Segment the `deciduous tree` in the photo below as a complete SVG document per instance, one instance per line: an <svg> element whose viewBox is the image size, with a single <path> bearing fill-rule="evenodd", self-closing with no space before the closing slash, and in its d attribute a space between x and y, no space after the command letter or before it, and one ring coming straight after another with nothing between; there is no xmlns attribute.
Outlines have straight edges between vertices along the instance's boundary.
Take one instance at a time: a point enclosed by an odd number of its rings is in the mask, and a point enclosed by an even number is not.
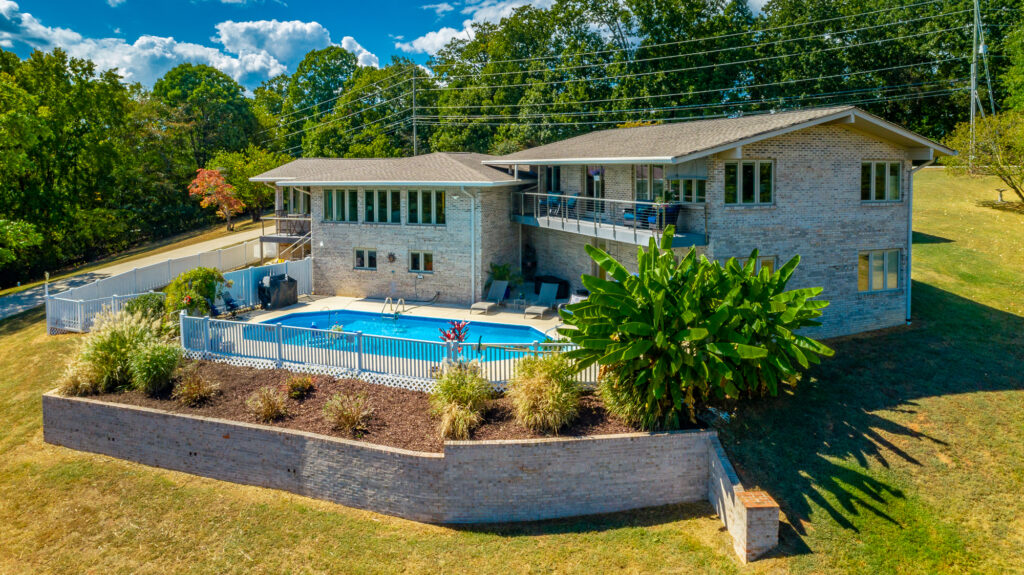
<svg viewBox="0 0 1024 575"><path fill-rule="evenodd" d="M224 178L218 170L204 169L200 168L189 186L189 193L193 196L202 198L201 205L205 207L215 207L219 216L225 219L228 231L232 230L231 216L246 206L236 195L234 187L227 183Z"/></svg>

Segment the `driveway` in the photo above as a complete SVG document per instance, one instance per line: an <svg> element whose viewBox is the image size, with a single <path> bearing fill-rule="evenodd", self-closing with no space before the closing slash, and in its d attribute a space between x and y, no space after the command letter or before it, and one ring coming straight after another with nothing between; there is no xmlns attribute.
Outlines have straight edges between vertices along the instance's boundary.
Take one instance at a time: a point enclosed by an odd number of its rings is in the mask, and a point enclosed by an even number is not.
<svg viewBox="0 0 1024 575"><path fill-rule="evenodd" d="M193 255L234 245L246 241L259 239L261 233L261 229L253 229L227 236L161 252L157 254L141 257L123 262L116 262L104 267L94 269L50 283L50 293L54 294L95 281L99 279L170 259ZM9 296L0 297L0 320L44 304L44 286L37 286ZM273 233L273 226L268 224L266 233Z"/></svg>

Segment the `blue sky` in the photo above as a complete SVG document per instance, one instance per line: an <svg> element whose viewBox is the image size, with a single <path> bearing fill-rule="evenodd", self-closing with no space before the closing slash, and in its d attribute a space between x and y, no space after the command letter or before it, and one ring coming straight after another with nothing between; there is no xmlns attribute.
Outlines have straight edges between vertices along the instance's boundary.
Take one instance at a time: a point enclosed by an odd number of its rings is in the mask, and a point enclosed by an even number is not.
<svg viewBox="0 0 1024 575"><path fill-rule="evenodd" d="M393 55L406 55L421 63L453 37L468 35L467 24L476 21L496 21L520 5L549 6L553 0L334 0L0 0L0 48L13 51L24 58L34 49L48 50L60 46L76 57L90 58L103 68L118 68L126 78L149 86L170 68L184 61L209 64L223 70L250 89L266 79L282 72L291 72L307 51L333 44L342 45L357 55L362 65L385 65Z"/></svg>

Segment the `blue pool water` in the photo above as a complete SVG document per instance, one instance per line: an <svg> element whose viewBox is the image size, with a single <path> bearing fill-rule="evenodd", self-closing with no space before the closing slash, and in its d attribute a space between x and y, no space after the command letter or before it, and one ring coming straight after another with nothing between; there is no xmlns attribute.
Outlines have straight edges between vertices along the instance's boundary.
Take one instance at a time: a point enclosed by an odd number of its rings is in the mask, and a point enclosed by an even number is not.
<svg viewBox="0 0 1024 575"><path fill-rule="evenodd" d="M444 319L405 315L401 315L396 319L384 319L382 314L376 313L342 310L294 313L270 320L264 323L281 324L286 326L329 330L336 325L341 325L344 332L362 332L367 335L375 335L435 342L440 342L441 329L449 329L451 320ZM527 344L537 341L542 342L546 339L543 333L531 327L474 321L469 321L466 344Z"/></svg>

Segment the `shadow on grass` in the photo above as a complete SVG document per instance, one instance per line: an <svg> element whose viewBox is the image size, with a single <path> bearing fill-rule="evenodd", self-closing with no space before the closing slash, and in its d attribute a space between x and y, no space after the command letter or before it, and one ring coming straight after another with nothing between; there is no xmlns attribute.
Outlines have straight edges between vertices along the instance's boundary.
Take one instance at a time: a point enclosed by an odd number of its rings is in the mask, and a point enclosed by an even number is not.
<svg viewBox="0 0 1024 575"><path fill-rule="evenodd" d="M981 207L985 207L1002 211L1006 211L1020 214L1024 214L1024 202L1018 201L1005 201L1001 202L992 200L988 200L984 201L979 201L977 205Z"/></svg>
<svg viewBox="0 0 1024 575"><path fill-rule="evenodd" d="M892 499L906 497L900 490L866 473L870 461L886 467L898 460L916 467L922 463L885 437L894 437L945 445L942 437L933 437L891 420L887 412L916 413L919 398L983 391L1024 389L1020 373L1024 360L1024 318L1000 311L916 281L913 286L914 322L911 326L831 340L836 355L815 368L789 395L742 407L733 422L720 435L745 486L759 485L777 498L794 532L783 535L783 547L800 548L814 505L825 512L840 526L858 532L857 516L868 513L899 526L900 522L885 510Z"/></svg>
<svg viewBox="0 0 1024 575"><path fill-rule="evenodd" d="M934 244L953 243L953 240L946 238L920 232L914 231L912 240L914 245L929 244Z"/></svg>

